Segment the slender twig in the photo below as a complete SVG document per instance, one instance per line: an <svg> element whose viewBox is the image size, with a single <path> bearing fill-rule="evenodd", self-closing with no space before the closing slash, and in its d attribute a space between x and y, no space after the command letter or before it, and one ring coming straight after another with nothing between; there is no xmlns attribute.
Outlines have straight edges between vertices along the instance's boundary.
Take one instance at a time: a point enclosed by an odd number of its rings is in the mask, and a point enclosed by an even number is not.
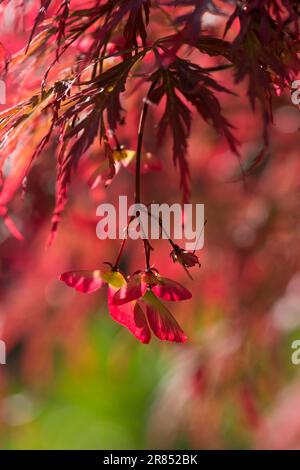
<svg viewBox="0 0 300 470"><path fill-rule="evenodd" d="M221 71L229 69L233 67L233 64L229 63L230 64L224 64L213 67L208 67L204 68L204 71L210 73Z"/></svg>
<svg viewBox="0 0 300 470"><path fill-rule="evenodd" d="M154 81L151 86L146 97L144 98L144 102L142 110L140 117L138 132L138 138L136 156L136 175L135 184L135 202L136 204L140 203L141 195L141 181L140 183L141 177L141 161L143 141L145 126L148 111L150 102L149 97L156 85L156 81Z"/></svg>
<svg viewBox="0 0 300 470"><path fill-rule="evenodd" d="M141 162L143 142L144 133L146 120L149 107L149 97L151 93L156 85L156 81L152 83L152 84L144 101L143 107L141 112L138 131L138 136L136 156L136 164L135 187L135 203L140 205L141 199ZM150 253L152 248L148 240L144 239L144 246L146 262L146 269L150 269ZM119 265L120 261L125 245L127 238L124 238L121 245L116 261L114 264L114 269L117 270ZM131 217L126 229L128 233L128 227L135 217ZM171 242L171 243L173 247L173 242Z"/></svg>
<svg viewBox="0 0 300 470"><path fill-rule="evenodd" d="M118 269L125 245L126 244L129 227L131 223L136 217L134 216L132 216L129 221L125 230L126 230L126 236L124 233L124 239L123 239L115 262L113 266L113 270L118 270Z"/></svg>
<svg viewBox="0 0 300 470"><path fill-rule="evenodd" d="M167 241L169 242L173 249L175 249L177 245L174 242L169 236L168 232L167 232L162 223L159 217L157 217L148 210L146 213L152 218L153 218L158 222L161 229L165 234L166 236Z"/></svg>
<svg viewBox="0 0 300 470"><path fill-rule="evenodd" d="M143 142L144 133L147 115L150 103L149 98L152 92L156 85L156 81L154 81L151 86L145 98L140 118L138 132L138 136L136 156L136 164L135 187L135 203L138 204L141 202L141 162ZM144 239L143 241L144 245L146 264L146 270L150 269L150 253L152 248L148 240Z"/></svg>
<svg viewBox="0 0 300 470"><path fill-rule="evenodd" d="M133 221L134 220L139 217L138 213L137 215L131 217L126 227L125 231L126 233L126 237L124 234L124 239L123 239L115 262L113 266L113 270L118 270L119 265L120 263L121 257L123 253L124 249L127 239L129 228L130 225ZM146 241L149 248L149 252L153 249L151 245L148 240L144 240ZM141 225L141 229L143 232L144 234L143 228Z"/></svg>
<svg viewBox="0 0 300 470"><path fill-rule="evenodd" d="M115 262L113 266L113 270L116 271L117 271L120 263L121 257L123 253L124 248L127 240L127 238L124 238L122 241L122 243L119 251Z"/></svg>
<svg viewBox="0 0 300 470"><path fill-rule="evenodd" d="M145 125L148 109L148 104L147 99L145 99L142 111L140 118L138 134L138 138L136 156L136 163L135 186L135 202L136 204L140 203L141 195L141 162L142 150L143 140Z"/></svg>

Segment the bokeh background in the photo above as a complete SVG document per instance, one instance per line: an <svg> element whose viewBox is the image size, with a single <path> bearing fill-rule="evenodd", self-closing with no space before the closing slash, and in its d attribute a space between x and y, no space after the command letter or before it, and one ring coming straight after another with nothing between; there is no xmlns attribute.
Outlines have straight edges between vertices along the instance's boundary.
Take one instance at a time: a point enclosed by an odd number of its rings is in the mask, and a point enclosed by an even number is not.
<svg viewBox="0 0 300 470"><path fill-rule="evenodd" d="M7 365L0 365L0 447L4 449L121 449L300 448L300 393L299 366L292 364L292 342L300 337L300 211L299 108L291 103L291 94L287 93L276 100L269 148L253 172L247 176L247 189L241 180L238 163L219 136L200 120L195 118L189 149L192 180L192 202L205 204L206 221L204 249L199 253L201 269L194 268L192 282L181 267L171 263L167 241L154 242L153 262L161 273L179 281L193 292L193 300L172 306L172 311L190 339L185 345L164 344L154 339L148 346L138 343L133 336L109 317L104 292L83 296L58 281L59 273L73 269L94 269L115 258L120 242L100 242L96 236L96 208L99 202L116 200L118 194L132 194L134 175L124 168L109 189L88 190L85 177L85 162L74 177L69 204L54 244L46 250L52 212L55 202L55 165L51 146L34 165L22 194L18 194L10 207L15 222L26 238L21 242L11 237L4 224L0 224L0 338L7 343ZM236 126L244 165L249 167L263 147L260 112L252 112L245 98L245 86L240 84L236 89L237 97L221 97L225 112ZM153 137L156 109L151 109L145 147L162 164L160 170L143 175L143 193L146 200L180 202L177 173L173 170L169 142L157 149ZM1 28L1 41L12 54L25 44L31 16L16 30L13 11L6 10L6 19ZM140 108L144 94L141 89L126 102L129 126L119 137L126 146L134 145L138 116L135 110ZM21 75L7 82L7 105L1 105L1 111L17 102L16 83L22 81L22 94L40 80L40 70L36 68L36 76ZM141 268L143 247L130 241L121 267L128 273ZM217 72L216 77L226 86L231 79L229 71ZM206 21L214 24L211 15Z"/></svg>

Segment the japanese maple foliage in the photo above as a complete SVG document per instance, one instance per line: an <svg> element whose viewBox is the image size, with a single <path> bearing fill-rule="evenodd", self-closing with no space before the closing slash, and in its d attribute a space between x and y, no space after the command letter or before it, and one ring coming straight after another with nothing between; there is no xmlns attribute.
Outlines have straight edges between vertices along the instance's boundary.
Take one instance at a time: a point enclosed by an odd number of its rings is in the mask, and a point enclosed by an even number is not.
<svg viewBox="0 0 300 470"><path fill-rule="evenodd" d="M235 158L238 177L246 181L248 175L257 165L248 165L241 157L240 140L236 135L235 124L226 114L224 103L238 99L237 87L245 81L248 103L254 109L259 104L263 116L262 145L254 160L258 164L269 149L269 127L272 122L273 100L289 89L299 70L299 3L291 0L242 1L184 0L119 0L71 1L41 0L38 10L15 9L16 20L21 15L29 16L32 24L25 47L11 54L7 51L3 56L2 77L16 84L16 101L0 114L1 172L0 215L13 236L20 239L22 235L10 215L10 207L20 191L24 192L24 181L47 152L53 152L57 172L55 201L49 245L54 240L72 188L72 182L78 168L87 168L89 187L94 188L102 182L105 187L112 184L121 167L134 162L135 184L128 189L136 203L150 203L143 199L143 155L149 153L146 141L148 118L152 119L152 138L156 134L158 147L171 135L173 163L179 171L179 191L184 201L189 201L191 176L188 149L193 120L199 118L209 125L212 133L227 143L228 151ZM138 272L127 277L119 267L126 248L126 239L108 270L78 271L63 273L60 278L68 285L83 293L91 293L108 284L108 306L112 318L125 326L142 342L149 343L151 331L160 339L184 343L186 336L161 300L184 300L191 297L189 291L176 282L159 274L151 261L152 249L149 240L144 240L145 259ZM169 239L172 260L178 262L187 270L200 264L197 254L187 252ZM136 99L140 125L133 128L132 114L137 111L129 106ZM212 15L219 20L214 28L207 25L207 15ZM26 84L33 69L35 69L34 91ZM226 75L226 86L215 76L223 70ZM1 2L2 14L11 2L6 0ZM167 160L160 162L161 166L168 164ZM156 168L149 163L148 169Z"/></svg>

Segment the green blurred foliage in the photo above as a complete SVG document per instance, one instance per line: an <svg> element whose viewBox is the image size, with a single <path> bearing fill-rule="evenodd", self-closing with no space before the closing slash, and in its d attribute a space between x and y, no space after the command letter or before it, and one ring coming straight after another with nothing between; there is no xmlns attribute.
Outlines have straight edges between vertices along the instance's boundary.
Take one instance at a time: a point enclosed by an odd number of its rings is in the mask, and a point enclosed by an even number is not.
<svg viewBox="0 0 300 470"><path fill-rule="evenodd" d="M123 330L109 318L102 317L92 321L89 333L90 347L85 351L80 364L68 365L59 357L52 383L43 389L35 392L30 398L36 409L31 420L25 424L17 426L10 426L2 445L6 449L133 449L146 448L147 419L157 384L165 368L165 364L159 356L158 346L146 347L136 342L134 338L128 335L120 334ZM26 395L27 391L19 387L18 392Z"/></svg>

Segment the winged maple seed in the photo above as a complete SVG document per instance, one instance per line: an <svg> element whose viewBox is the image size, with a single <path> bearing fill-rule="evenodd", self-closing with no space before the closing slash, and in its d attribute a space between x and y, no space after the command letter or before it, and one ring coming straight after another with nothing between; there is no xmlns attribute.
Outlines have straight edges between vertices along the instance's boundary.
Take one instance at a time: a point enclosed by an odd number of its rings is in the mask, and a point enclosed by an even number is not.
<svg viewBox="0 0 300 470"><path fill-rule="evenodd" d="M184 287L175 281L160 276L154 268L147 271L134 273L127 281L121 272L108 268L104 270L84 271L74 271L63 273L59 278L67 285L82 293L93 293L101 288L105 283L108 287L108 309L113 319L125 327L139 340L144 343L149 343L151 336L151 329L158 339L177 342L185 342L187 338L173 316L160 300L177 301L191 299L191 293Z"/></svg>
<svg viewBox="0 0 300 470"><path fill-rule="evenodd" d="M167 161L157 161L151 154L160 156L159 148L167 141L168 131L171 135L173 163L179 169L180 187L184 202L190 198L190 173L188 147L194 114L198 116L212 128L209 139L219 136L237 158L238 175L250 172L242 164L235 129L227 115L235 105L227 106L229 96L234 103L236 84L244 83L248 100L253 109L259 104L264 120L264 142L262 155L266 154L268 146L268 127L272 120L273 99L290 87L300 70L299 49L299 2L295 0L246 0L238 1L196 0L109 0L73 1L42 0L33 15L34 20L27 46L12 56L2 52L0 69L14 89L19 100L0 114L0 168L2 177L0 195L0 214L11 233L17 238L23 238L8 213L17 194L25 189L23 182L39 159L48 151L56 158L56 197L49 243L53 241L68 200L74 173L82 173L88 189L111 184L122 166L135 173L135 183L131 191L136 203L142 203L141 174L164 167L168 172ZM183 341L185 337L174 319L160 300L181 300L188 297L188 291L178 284L161 276L150 268L151 246L149 240L143 240L146 271L132 275L127 282L118 269L125 242L122 246L112 270L87 273L65 273L61 278L67 284L82 292L93 292L104 284L108 285L110 314L129 329L142 341L149 342L151 329L161 339ZM196 254L182 249L169 240L173 247L172 260L181 264L191 278L189 268L200 264ZM207 28L207 16L213 16L217 21ZM151 131L146 143L144 137L146 128ZM35 78L31 91L28 77ZM156 150L152 137L156 129ZM141 116L137 127L136 109ZM216 80L214 72L222 72ZM151 107L151 122L147 116ZM11 3L7 0L0 5Z"/></svg>
<svg viewBox="0 0 300 470"><path fill-rule="evenodd" d="M196 265L201 266L199 260L199 259L196 254L183 249L176 245L174 249L170 254L174 262L178 262L184 266L187 267L192 267Z"/></svg>

